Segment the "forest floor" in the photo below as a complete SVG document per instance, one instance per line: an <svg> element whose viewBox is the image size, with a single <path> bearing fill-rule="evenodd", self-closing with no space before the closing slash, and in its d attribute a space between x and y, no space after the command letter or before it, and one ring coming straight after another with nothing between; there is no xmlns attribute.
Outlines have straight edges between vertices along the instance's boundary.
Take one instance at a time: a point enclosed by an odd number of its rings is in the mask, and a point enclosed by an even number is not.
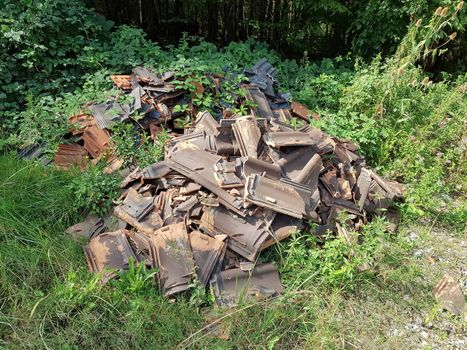
<svg viewBox="0 0 467 350"><path fill-rule="evenodd" d="M465 295L467 284L467 242L465 235L437 224L436 220L422 219L418 222L402 223L395 234L398 238L382 247L384 255L375 277L358 283L352 291L324 284L312 274L300 288L295 288L287 277L288 291L277 300L241 306L234 310L216 311L207 322L205 315L213 306L201 306L184 299L171 303L161 297L154 286L138 290L133 282L102 287L87 273L80 245L66 238L62 233L68 224L79 217L73 207L66 186L72 175L28 163L7 156L0 158L0 236L2 240L0 247L2 293L9 289L10 293L1 295L0 324L1 345L9 349L22 348L74 349L83 348L103 349L113 347L124 348L210 348L233 349L252 348L279 349L375 349L463 349L467 344L465 322L461 316L453 316L441 310L433 296L432 289L445 272L457 273ZM214 320L219 329L206 332L204 327ZM221 333L229 339L213 338L213 331ZM292 269L288 275L299 271Z"/></svg>

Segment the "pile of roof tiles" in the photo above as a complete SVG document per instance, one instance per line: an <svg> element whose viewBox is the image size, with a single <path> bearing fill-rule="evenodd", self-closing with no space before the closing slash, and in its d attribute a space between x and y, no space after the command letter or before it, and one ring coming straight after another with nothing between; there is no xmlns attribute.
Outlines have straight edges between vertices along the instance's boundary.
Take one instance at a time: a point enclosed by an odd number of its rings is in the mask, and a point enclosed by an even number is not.
<svg viewBox="0 0 467 350"><path fill-rule="evenodd" d="M314 223L312 233L318 235L328 232L343 233L345 227L358 231L371 217L383 214L393 201L402 197L402 185L383 179L365 165L365 160L356 153L358 147L350 141L336 139L307 124L295 130L290 122L295 118L309 122L310 113L303 105L289 101L290 96L277 93L276 71L265 59L244 72L250 80L241 86L252 107L248 116L236 116L226 107L214 113L196 110L191 106L192 122L165 144L165 159L143 169L133 169L122 182L121 203L113 209L113 217L104 219L92 216L68 229L68 233L90 239L84 249L89 269L103 274L104 280L117 276L116 271L128 268L131 260L157 269L157 276L163 295L171 296L188 290L196 278L204 287L210 286L219 305L233 305L242 298L278 296L283 290L276 264L257 264L260 253L302 229L310 230L309 223ZM171 82L174 73L156 75L144 68L135 68L132 75L111 77L117 86L132 96L131 103L122 105L115 101L88 106L92 115L84 114L72 117L73 135L81 135L83 145L61 146L55 160L62 165L79 164L81 155L86 154L97 160L107 150L113 149L108 128L114 123L127 122L135 110L143 111L144 117L139 123L145 132L157 134L161 124L173 120L173 106L191 95L176 89ZM222 89L222 76L211 76L217 93ZM60 157L72 153L74 158L66 162ZM339 224L344 217L345 225Z"/></svg>

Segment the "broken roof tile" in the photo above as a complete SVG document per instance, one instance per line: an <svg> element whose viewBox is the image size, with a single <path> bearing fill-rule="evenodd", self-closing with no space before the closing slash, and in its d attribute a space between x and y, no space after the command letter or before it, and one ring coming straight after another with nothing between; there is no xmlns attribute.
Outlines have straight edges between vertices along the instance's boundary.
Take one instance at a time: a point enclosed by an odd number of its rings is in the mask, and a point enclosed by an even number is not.
<svg viewBox="0 0 467 350"><path fill-rule="evenodd" d="M216 208L206 208L200 222L200 229L213 236L221 233L226 235L230 238L227 242L229 248L251 261L254 261L259 251L262 244L270 237L267 228L267 223L260 215L243 218L237 216L223 207L220 206ZM272 217L267 220L272 221Z"/></svg>
<svg viewBox="0 0 467 350"><path fill-rule="evenodd" d="M289 146L306 146L313 145L315 142L311 138L309 134L302 132L291 131L289 132L281 131L283 132L272 132L266 133L263 137L264 143L270 146L277 148Z"/></svg>
<svg viewBox="0 0 467 350"><path fill-rule="evenodd" d="M111 78L115 85L119 88L125 90L132 90L131 75L111 75Z"/></svg>
<svg viewBox="0 0 467 350"><path fill-rule="evenodd" d="M140 195L137 191L132 188L130 188L127 193L126 197L122 205L122 209L126 212L131 216L138 220L142 219L146 215L154 208L154 197L144 197Z"/></svg>
<svg viewBox="0 0 467 350"><path fill-rule="evenodd" d="M310 119L310 112L305 106L300 103L296 101L293 101L291 105L292 111L292 112L300 118L306 121L309 121Z"/></svg>
<svg viewBox="0 0 467 350"><path fill-rule="evenodd" d="M186 149L170 154L168 159L166 160L169 167L196 182L218 196L221 203L238 214L244 216L245 212L241 198L233 196L223 189L221 189L218 185L213 173L214 165L221 159L219 156L198 150L189 149Z"/></svg>
<svg viewBox="0 0 467 350"><path fill-rule="evenodd" d="M150 238L150 256L153 264L158 270L159 281L163 292L165 296L170 296L185 291L189 288L193 274L195 270L194 266L193 255L191 250L185 223L176 223L162 228L156 231Z"/></svg>
<svg viewBox="0 0 467 350"><path fill-rule="evenodd" d="M280 213L281 213L298 218L303 218L307 211L307 202L302 196L301 191L304 189L298 184L282 179L278 182L256 174L246 177L244 200L262 207L268 208Z"/></svg>
<svg viewBox="0 0 467 350"><path fill-rule="evenodd" d="M258 158L258 149L261 139L261 132L258 126L255 118L251 116L244 117L238 117L232 125L233 132L238 143L241 155L246 157L247 156L254 158Z"/></svg>
<svg viewBox="0 0 467 350"><path fill-rule="evenodd" d="M77 144L60 144L56 153L55 152L54 161L55 165L60 168L67 169L71 166L77 166L82 169L86 169L86 159L87 153L86 149L82 146Z"/></svg>
<svg viewBox="0 0 467 350"><path fill-rule="evenodd" d="M219 306L226 307L230 307L235 305L240 302L247 302L253 300L261 300L268 297L274 297L280 295L284 289L281 283L277 268L274 264L264 264L255 266L252 272L247 271L243 271L239 268L226 270L216 274L211 282L211 287L215 295L216 302Z"/></svg>
<svg viewBox="0 0 467 350"><path fill-rule="evenodd" d="M109 133L105 130L94 124L93 126L86 128L84 132L82 137L84 142L84 148L95 158L96 158L103 154L106 150L110 149L113 145L112 141L111 141Z"/></svg>
<svg viewBox="0 0 467 350"><path fill-rule="evenodd" d="M89 240L105 230L105 223L103 219L97 216L93 215L88 215L84 221L76 224L66 229L65 233L66 233L72 236L77 236L82 237Z"/></svg>
<svg viewBox="0 0 467 350"><path fill-rule="evenodd" d="M115 271L127 269L131 258L134 262L138 261L126 237L126 230L117 230L119 231L102 233L96 237L91 239L89 243L83 248L84 250L89 270L98 273L105 272L103 279L104 282L115 276Z"/></svg>
<svg viewBox="0 0 467 350"><path fill-rule="evenodd" d="M225 252L226 246L225 242L227 237L226 235L218 235L211 237L200 232L201 231L194 230L189 235L190 244L197 267L196 271L199 279L204 287L207 285L212 274L220 263Z"/></svg>

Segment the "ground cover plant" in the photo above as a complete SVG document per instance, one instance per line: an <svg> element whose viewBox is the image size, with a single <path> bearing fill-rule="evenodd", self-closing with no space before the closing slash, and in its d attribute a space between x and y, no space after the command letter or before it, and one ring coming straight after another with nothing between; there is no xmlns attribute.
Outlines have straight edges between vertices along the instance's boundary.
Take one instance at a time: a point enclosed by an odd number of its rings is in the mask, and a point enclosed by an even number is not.
<svg viewBox="0 0 467 350"><path fill-rule="evenodd" d="M185 38L168 51L149 41L141 30L125 26L107 32L104 20L82 7L59 6L61 2L45 2L34 18L43 25L37 30L29 26L33 18L21 17L18 23L2 23L2 47L11 49L12 41L25 45L16 60L3 60L2 71L14 71L12 64L31 63L38 72L35 76L9 77L3 74L2 113L0 172L0 344L6 348L213 348L321 349L376 348L461 348L465 333L462 316L454 317L442 312L431 294L431 289L446 270L460 270L467 259L465 237L466 207L466 169L465 117L467 113L467 74L461 70L453 74L429 74L423 68L424 62L440 55L460 24L465 22L465 9L457 1L438 9L428 18L415 19L393 57L377 57L370 63L356 62L351 57L298 62L283 59L266 45L254 40L231 44L221 49L200 39ZM400 205L402 220L396 232L388 233L386 220L376 220L363 229L360 244L349 245L342 237L322 243L310 232L298 232L261 258L279 260L282 279L287 291L278 299L243 305L231 310L213 310L211 298L198 288L173 304L161 296L153 279L153 272L135 266L109 285L101 286L86 270L80 244L64 236L63 231L89 211L103 213L117 194L117 179L102 173L99 165L83 173L76 169L68 173L17 159L13 151L24 142L44 141L51 155L65 134L67 118L86 101L103 99L116 94L108 77L111 73L126 73L133 65L146 64L161 72L168 69L183 70L201 76L203 72L222 72L226 66L233 71L250 65L264 56L278 68L283 91L289 91L319 115L312 123L331 134L358 142L369 163L384 175L405 183L407 187L406 201ZM121 154L141 164L147 164L160 155L162 141L148 142L142 150L123 142L131 131L122 129L116 133ZM40 45L56 40L57 52L50 57ZM214 325L229 334L230 340L212 337ZM15 26L26 20L22 34ZM65 26L63 20L83 25ZM215 103L203 97L199 103ZM11 14L18 10L9 3Z"/></svg>

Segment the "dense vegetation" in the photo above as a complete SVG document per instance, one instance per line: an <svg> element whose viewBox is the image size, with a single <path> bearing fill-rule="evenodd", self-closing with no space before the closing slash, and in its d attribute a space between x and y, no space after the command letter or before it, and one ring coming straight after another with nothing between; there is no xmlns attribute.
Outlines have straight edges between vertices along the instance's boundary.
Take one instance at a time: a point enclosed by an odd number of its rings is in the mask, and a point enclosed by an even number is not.
<svg viewBox="0 0 467 350"><path fill-rule="evenodd" d="M88 0L87 3L96 8L98 12L119 24L135 25L145 30L152 40L169 41L180 37L182 31L205 37L210 41L223 45L252 37L270 44L276 51L297 57L304 54L314 58L331 57L351 51L368 58L382 51L386 53L395 51L397 45L405 34L407 25L415 19L427 16L439 6L449 5L449 1L439 0L362 0L358 1L344 0L261 0L252 1L198 0L194 1L172 0L148 0L130 1ZM458 38L458 43L462 43L462 39Z"/></svg>
<svg viewBox="0 0 467 350"><path fill-rule="evenodd" d="M433 310L434 301L428 296L432 285L420 275L421 270L410 255L413 244L405 238L413 220L432 220L424 234L429 235L434 225L446 227L455 235L465 234L466 153L465 120L467 113L467 76L461 64L457 71L428 73L425 69L432 61L454 52L467 18L461 3L448 1L425 17L418 17L432 9L433 3L384 1L387 6L376 6L374 2L316 2L316 8L305 1L296 2L294 25L303 27L306 37L292 36L301 32L278 21L270 31L282 34L289 45L299 42L303 49L318 50L311 44L327 30L333 35L341 20L352 21L355 31L348 39L356 49L371 48L370 53L397 46L393 54L362 61L353 55L318 61L284 59L266 44L253 39L230 43L222 48L198 38L185 37L167 49L149 41L142 30L123 25L117 27L77 1L62 0L28 1L5 1L0 11L0 119L0 274L0 338L8 348L145 348L149 347L172 348L194 334L180 345L189 347L252 348L258 344L265 348L350 348L349 342L366 348L398 345L379 330L379 317L365 315L365 301L384 313L391 309ZM377 219L362 232L362 244L350 247L341 239L331 240L320 249L312 234L299 233L264 257L280 256L282 277L288 291L279 301L244 306L220 314L231 329L232 342L205 337L203 332L195 333L203 327L202 307L212 304L200 289L173 305L162 298L154 287L149 273L137 267L109 285L103 286L86 272L80 246L62 235L64 228L78 221L85 211L102 211L115 195L118 179L101 173L99 165L87 172L62 172L30 162L17 161L13 153L20 144L43 141L52 154L66 132L66 119L88 100L104 100L115 93L108 75L128 72L133 66L143 64L160 71L172 69L200 76L205 72L220 72L226 66L234 72L250 65L264 56L279 69L281 87L321 116L313 123L333 135L351 139L359 143L370 164L380 172L407 184L406 200L401 206L403 221L397 234L385 232L386 222ZM116 133L121 154L131 156L143 164L158 156L162 140L139 148L124 142L127 131L123 128ZM328 29L312 21L304 23L308 16L333 22ZM380 21L386 25L375 32L372 21ZM364 327L350 326L355 316ZM401 299L407 293L415 296L417 301ZM259 38L274 40L276 34L265 34ZM365 262L370 268L363 273L357 271ZM258 22L257 33L262 33L264 22ZM403 26L413 14L408 30ZM355 17L351 6L360 6ZM357 311L349 312L350 305L357 305ZM279 7L289 2L277 1ZM190 11L187 5L179 11ZM236 2L238 7L248 2Z"/></svg>

